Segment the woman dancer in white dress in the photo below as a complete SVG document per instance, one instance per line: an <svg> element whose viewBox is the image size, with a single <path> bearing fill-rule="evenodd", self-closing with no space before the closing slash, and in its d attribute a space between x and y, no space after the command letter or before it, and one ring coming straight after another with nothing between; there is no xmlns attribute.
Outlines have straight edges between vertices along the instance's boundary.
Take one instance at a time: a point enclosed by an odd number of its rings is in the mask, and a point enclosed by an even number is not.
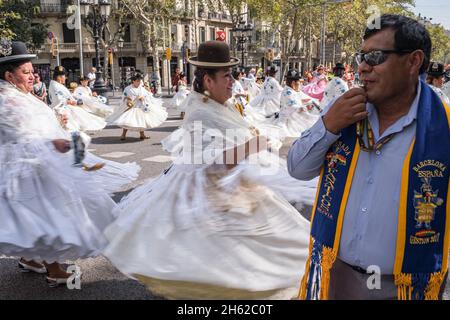
<svg viewBox="0 0 450 320"><path fill-rule="evenodd" d="M333 70L334 77L330 80L325 88L323 97L320 103L322 110L326 107L334 100L338 98L342 95L349 90L349 88L346 80L342 79L345 75L345 66L341 63L336 63L336 64Z"/></svg>
<svg viewBox="0 0 450 320"><path fill-rule="evenodd" d="M436 62L431 62L427 73L426 83L430 85L430 86L433 90L440 98L442 100L448 105L450 105L450 97L447 96L442 89L444 82L444 77L445 73L443 64Z"/></svg>
<svg viewBox="0 0 450 320"><path fill-rule="evenodd" d="M306 104L302 103L302 97L299 93L300 87L300 73L295 68L288 71L286 78L286 86L281 95L281 109L277 116L274 118L272 123L282 128L282 136L289 137L300 137L301 133L312 126L318 120L319 116L311 113Z"/></svg>
<svg viewBox="0 0 450 320"><path fill-rule="evenodd" d="M88 112L87 109L82 102L79 103L65 86L66 74L65 68L61 66L57 66L54 71L53 79L50 83L49 88L49 96L52 108L64 108L68 111L69 121L73 127L75 127L81 131L100 131L107 125L104 119Z"/></svg>
<svg viewBox="0 0 450 320"><path fill-rule="evenodd" d="M76 100L80 100L90 113L94 114L100 117L105 118L112 114L114 110L114 108L101 102L96 92L92 92L91 88L88 86L89 82L89 77L82 75L79 80L80 85L74 90L74 96Z"/></svg>
<svg viewBox="0 0 450 320"><path fill-rule="evenodd" d="M35 56L28 53L23 42L4 43L7 55L0 54L0 219L2 223L0 229L0 253L10 256L22 256L18 266L23 270L47 273L46 280L53 286L64 283L70 275L57 262L99 255L107 241L102 232L104 228L114 220L113 211L116 205L104 190L104 186L94 178L98 172L89 172L74 166L74 155L71 149L70 137L60 126L52 110L30 93L33 87L33 66L31 61Z"/></svg>
<svg viewBox="0 0 450 320"><path fill-rule="evenodd" d="M251 69L248 75L248 77L242 77L241 80L240 80L244 90L248 93L249 97L248 96L248 101L250 102L259 95L261 91L261 87L256 83L256 79L255 75L256 71L255 69Z"/></svg>
<svg viewBox="0 0 450 320"><path fill-rule="evenodd" d="M184 102L187 98L190 92L190 91L187 86L187 84L186 77L184 73L180 73L180 78L177 85L178 90L177 92L172 99L171 104L174 107L179 111L180 111L180 116L183 120L184 118L185 113L184 106Z"/></svg>
<svg viewBox="0 0 450 320"><path fill-rule="evenodd" d="M277 167L281 162L279 158L267 151L267 139L257 133L227 101L231 97L233 80L229 67L237 64L238 60L229 56L229 47L225 42L211 41L200 44L197 57L191 58L189 62L198 67L195 74L194 89L189 98L185 121L180 129L163 141L163 146L178 156L170 168L157 178L148 181L128 195L120 204L124 211L105 233L110 242L104 253L120 271L145 283L152 292L169 298L182 299L253 299L269 298L290 299L297 293L304 262L307 256L310 224L280 194L261 181L272 179L270 174L277 174L277 168L271 168L273 163ZM297 190L297 198L303 191Z"/></svg>
<svg viewBox="0 0 450 320"><path fill-rule="evenodd" d="M265 80L260 94L249 103L254 109L256 111L267 117L270 117L280 110L280 105L281 93L283 90L282 86L279 83L274 77L277 72L276 66L271 66L268 71L268 75Z"/></svg>
<svg viewBox="0 0 450 320"><path fill-rule="evenodd" d="M125 141L128 130L135 131L140 131L140 140L149 139L149 137L145 135L144 130L160 126L167 118L168 114L163 106L162 107L163 101L155 97L141 85L142 77L139 73L131 78L132 84L125 88L122 99L121 104L109 118L107 119L109 123L123 128L123 132L120 139Z"/></svg>

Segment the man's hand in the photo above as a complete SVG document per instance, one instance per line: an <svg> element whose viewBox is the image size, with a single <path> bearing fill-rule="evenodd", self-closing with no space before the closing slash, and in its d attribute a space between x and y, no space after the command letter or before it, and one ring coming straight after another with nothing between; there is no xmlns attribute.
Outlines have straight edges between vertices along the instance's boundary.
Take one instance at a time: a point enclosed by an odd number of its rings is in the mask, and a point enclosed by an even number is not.
<svg viewBox="0 0 450 320"><path fill-rule="evenodd" d="M343 129L354 123L355 123L367 117L368 115L365 104L367 100L366 92L361 88L353 88L338 98L328 111L323 117L324 124L327 130L334 134L338 134Z"/></svg>
<svg viewBox="0 0 450 320"><path fill-rule="evenodd" d="M67 99L67 104L74 106L77 106L78 105L76 101L68 100Z"/></svg>
<svg viewBox="0 0 450 320"><path fill-rule="evenodd" d="M94 91L92 94L93 97L97 97L98 96L96 92Z"/></svg>
<svg viewBox="0 0 450 320"><path fill-rule="evenodd" d="M140 96L137 98L141 101L144 101L144 96Z"/></svg>
<svg viewBox="0 0 450 320"><path fill-rule="evenodd" d="M56 149L57 150L62 153L65 153L69 151L70 149L70 141L63 139L57 139L52 141L53 144Z"/></svg>

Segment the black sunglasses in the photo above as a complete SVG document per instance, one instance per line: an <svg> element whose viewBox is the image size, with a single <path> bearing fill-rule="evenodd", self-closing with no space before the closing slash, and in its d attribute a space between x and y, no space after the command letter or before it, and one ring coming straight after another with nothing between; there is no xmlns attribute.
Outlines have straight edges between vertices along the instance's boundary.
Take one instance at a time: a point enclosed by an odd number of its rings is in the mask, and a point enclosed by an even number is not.
<svg viewBox="0 0 450 320"><path fill-rule="evenodd" d="M401 55L407 54L412 52L415 50L383 50L379 49L381 50L374 50L366 53L360 52L356 53L355 57L358 65L362 64L363 60L364 61L370 66L375 66L383 63L387 60L388 54L389 54L393 53Z"/></svg>

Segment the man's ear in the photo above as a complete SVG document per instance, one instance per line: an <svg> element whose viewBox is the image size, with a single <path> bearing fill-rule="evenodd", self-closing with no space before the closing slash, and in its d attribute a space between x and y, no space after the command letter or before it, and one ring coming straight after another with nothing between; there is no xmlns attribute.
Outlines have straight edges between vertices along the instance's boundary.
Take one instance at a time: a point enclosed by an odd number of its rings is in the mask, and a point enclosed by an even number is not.
<svg viewBox="0 0 450 320"><path fill-rule="evenodd" d="M425 57L425 55L423 51L421 50L416 50L410 54L408 60L410 67L410 73L413 74L420 74L420 69L424 61Z"/></svg>

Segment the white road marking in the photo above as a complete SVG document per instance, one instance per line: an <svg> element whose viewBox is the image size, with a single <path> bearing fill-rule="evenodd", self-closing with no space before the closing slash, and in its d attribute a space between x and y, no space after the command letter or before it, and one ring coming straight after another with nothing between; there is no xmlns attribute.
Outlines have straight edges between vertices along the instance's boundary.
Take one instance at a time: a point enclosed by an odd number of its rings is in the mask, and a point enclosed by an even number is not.
<svg viewBox="0 0 450 320"><path fill-rule="evenodd" d="M151 157L147 158L141 160L143 161L156 162L160 163L169 162L174 160L174 157L169 156L165 155L159 155Z"/></svg>
<svg viewBox="0 0 450 320"><path fill-rule="evenodd" d="M136 153L128 152L112 152L105 154L99 156L103 157L116 158L121 158L133 155Z"/></svg>

